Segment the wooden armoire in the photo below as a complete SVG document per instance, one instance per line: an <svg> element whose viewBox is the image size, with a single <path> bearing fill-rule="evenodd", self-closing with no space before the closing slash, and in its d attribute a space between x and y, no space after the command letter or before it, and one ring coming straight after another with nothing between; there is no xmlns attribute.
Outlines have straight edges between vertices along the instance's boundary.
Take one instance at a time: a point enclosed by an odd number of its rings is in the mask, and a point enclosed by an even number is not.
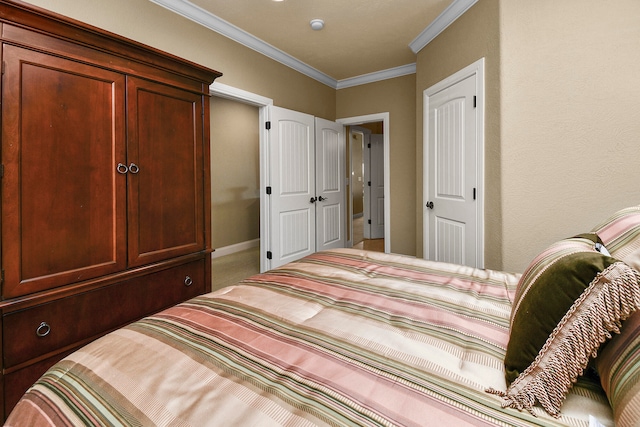
<svg viewBox="0 0 640 427"><path fill-rule="evenodd" d="M52 364L79 347L116 328L211 289L209 106L209 86L220 73L99 29L14 0L0 0L0 40L2 44L1 127L1 352L0 410L4 419L27 388Z"/></svg>

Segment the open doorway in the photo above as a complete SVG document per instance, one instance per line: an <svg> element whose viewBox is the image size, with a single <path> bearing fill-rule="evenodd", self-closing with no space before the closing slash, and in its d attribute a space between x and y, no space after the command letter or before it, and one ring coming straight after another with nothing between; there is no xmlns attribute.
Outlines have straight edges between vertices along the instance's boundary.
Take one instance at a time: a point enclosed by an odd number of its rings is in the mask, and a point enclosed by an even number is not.
<svg viewBox="0 0 640 427"><path fill-rule="evenodd" d="M263 154L261 149L266 137L265 123L268 119L268 106L273 104L272 100L249 92L216 82L210 86L212 123L211 130L212 195L212 245L214 249L212 256L212 281L214 289L234 283L243 278L265 270L261 264L260 250L261 232L261 205L263 201L260 190L265 187L260 169ZM227 231L238 233L242 230L225 230L223 235L221 229L237 227L219 221L225 218L233 222L242 217L249 225L252 234L229 240ZM234 109L240 109L244 123L235 123L236 117L228 117L218 113L225 112L233 114ZM240 160L228 163L226 150L232 150L238 154ZM221 164L227 169L228 175L215 177L215 172ZM231 212L233 205L245 210L237 215ZM242 138L241 144L234 147L233 139ZM249 166L250 173L244 174ZM236 180L241 174L243 180ZM213 204L219 204L215 210ZM244 132L237 132L241 127ZM229 126L232 121L236 124ZM220 167L219 172L224 173Z"/></svg>
<svg viewBox="0 0 640 427"><path fill-rule="evenodd" d="M384 252L384 191L383 122L366 123L360 126L350 126L348 134L351 170L350 171L350 196L351 214L349 218L350 224L352 247Z"/></svg>
<svg viewBox="0 0 640 427"><path fill-rule="evenodd" d="M364 242L369 219L365 211L366 205L364 199L373 200L370 194L368 198L364 193L376 187L379 195L376 199L375 210L378 219L372 219L372 226L377 222L384 225L378 229L382 238L374 239L378 247L372 250L389 253L391 245L390 230L390 205L391 201L389 179L389 154L390 150L389 127L389 112L337 119L337 122L347 126L348 144L347 151L349 158L347 163L349 167L348 174L350 175L348 196L348 225L347 235L349 239L349 246L355 246L354 231L359 232L361 222L363 230L362 234ZM357 162L354 170L353 161L352 145L353 136L351 129L355 129L356 141L360 138L358 134L363 134L363 141L367 135L378 135L379 161L378 173L379 186L372 182L372 188L368 185L371 177L365 176L364 164L367 154L365 150L368 144L361 142L363 160ZM363 213L361 221L356 207L356 214L354 218L354 204L353 193L358 194L359 185L363 187ZM358 180L358 167L363 168L361 185ZM356 157L359 151L356 147Z"/></svg>
<svg viewBox="0 0 640 427"><path fill-rule="evenodd" d="M258 127L259 111L256 106L230 99L214 96L209 99L212 113L210 138L211 166L211 238L213 250L212 258L212 290L233 284L258 272L260 263L259 242L260 220L260 196L259 131Z"/></svg>

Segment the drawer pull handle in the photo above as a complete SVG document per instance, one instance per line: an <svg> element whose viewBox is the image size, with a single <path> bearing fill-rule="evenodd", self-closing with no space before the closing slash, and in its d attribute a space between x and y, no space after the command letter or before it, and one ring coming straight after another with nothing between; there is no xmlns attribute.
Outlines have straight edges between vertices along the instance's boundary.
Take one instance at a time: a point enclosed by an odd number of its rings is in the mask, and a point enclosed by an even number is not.
<svg viewBox="0 0 640 427"><path fill-rule="evenodd" d="M41 322L41 323L36 330L36 333L38 337L44 337L48 335L51 331L51 328L49 324L45 322Z"/></svg>
<svg viewBox="0 0 640 427"><path fill-rule="evenodd" d="M191 277L190 276L186 276L184 282L184 284L188 287L192 285L193 283L193 281Z"/></svg>

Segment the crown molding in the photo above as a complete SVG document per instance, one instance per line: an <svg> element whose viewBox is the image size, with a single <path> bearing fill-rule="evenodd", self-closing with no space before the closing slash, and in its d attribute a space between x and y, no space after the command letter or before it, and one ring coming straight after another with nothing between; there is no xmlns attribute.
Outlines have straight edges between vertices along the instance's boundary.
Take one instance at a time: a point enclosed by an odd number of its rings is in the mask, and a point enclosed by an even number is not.
<svg viewBox="0 0 640 427"><path fill-rule="evenodd" d="M337 80L256 37L187 0L148 0L154 3L243 45L291 68L326 85L335 89L340 89L393 78L415 73L417 68L415 63L345 79ZM414 53L418 52L479 0L454 0L409 46Z"/></svg>
<svg viewBox="0 0 640 427"><path fill-rule="evenodd" d="M199 24L235 41L285 65L331 87L336 88L337 84L336 80L314 68L298 60L292 56L269 44L241 29L201 8L186 0L149 0L152 2Z"/></svg>
<svg viewBox="0 0 640 427"><path fill-rule="evenodd" d="M416 54L463 14L479 0L454 0L438 17L409 44L410 49Z"/></svg>
<svg viewBox="0 0 640 427"><path fill-rule="evenodd" d="M384 80L416 73L416 63L410 64L375 72L340 80L337 83L336 89L341 89L366 84Z"/></svg>

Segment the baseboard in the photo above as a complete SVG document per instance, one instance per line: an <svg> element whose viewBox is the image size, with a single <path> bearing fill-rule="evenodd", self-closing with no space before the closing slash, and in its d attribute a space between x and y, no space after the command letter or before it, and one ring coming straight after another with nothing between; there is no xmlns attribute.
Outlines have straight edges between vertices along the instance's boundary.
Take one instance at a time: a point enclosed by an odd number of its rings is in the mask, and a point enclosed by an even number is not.
<svg viewBox="0 0 640 427"><path fill-rule="evenodd" d="M256 247L260 245L260 238L252 240L243 242L236 244L218 248L216 248L214 252L211 253L211 257L212 259L231 254Z"/></svg>

